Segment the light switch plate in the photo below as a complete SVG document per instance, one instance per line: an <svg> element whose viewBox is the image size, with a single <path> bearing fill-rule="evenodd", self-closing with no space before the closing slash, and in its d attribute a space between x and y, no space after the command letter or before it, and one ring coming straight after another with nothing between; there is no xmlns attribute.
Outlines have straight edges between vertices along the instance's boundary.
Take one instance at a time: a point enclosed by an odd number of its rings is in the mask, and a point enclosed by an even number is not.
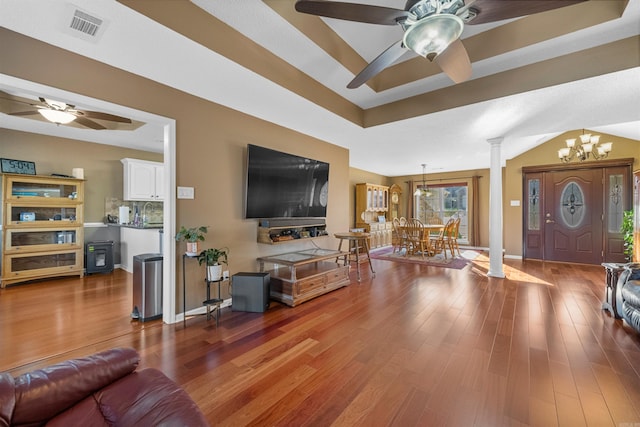
<svg viewBox="0 0 640 427"><path fill-rule="evenodd" d="M177 187L177 198L180 199L194 199L194 188L192 187Z"/></svg>
<svg viewBox="0 0 640 427"><path fill-rule="evenodd" d="M520 206L520 200L510 200L510 206Z"/></svg>

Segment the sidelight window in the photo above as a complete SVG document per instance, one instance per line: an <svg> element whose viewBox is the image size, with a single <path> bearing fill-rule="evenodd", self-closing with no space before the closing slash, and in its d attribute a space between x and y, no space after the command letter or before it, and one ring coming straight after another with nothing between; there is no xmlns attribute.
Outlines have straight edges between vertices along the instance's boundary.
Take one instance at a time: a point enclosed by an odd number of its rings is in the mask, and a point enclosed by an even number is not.
<svg viewBox="0 0 640 427"><path fill-rule="evenodd" d="M625 202L624 197L623 174L613 174L609 176L608 201L607 206L608 212L607 219L608 217L608 222L607 226L610 233L619 233L621 228Z"/></svg>
<svg viewBox="0 0 640 427"><path fill-rule="evenodd" d="M527 213L528 211L527 226L528 230L535 231L540 230L540 179L529 179L528 182L528 201Z"/></svg>

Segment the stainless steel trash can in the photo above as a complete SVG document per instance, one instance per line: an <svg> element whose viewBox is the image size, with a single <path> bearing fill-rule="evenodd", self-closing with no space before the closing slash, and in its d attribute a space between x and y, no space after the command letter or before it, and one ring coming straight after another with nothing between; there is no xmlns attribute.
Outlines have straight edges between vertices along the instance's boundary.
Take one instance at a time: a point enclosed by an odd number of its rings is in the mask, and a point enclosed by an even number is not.
<svg viewBox="0 0 640 427"><path fill-rule="evenodd" d="M158 253L139 254L133 257L133 310L130 316L142 322L157 319L162 317L162 295L163 273L163 255Z"/></svg>

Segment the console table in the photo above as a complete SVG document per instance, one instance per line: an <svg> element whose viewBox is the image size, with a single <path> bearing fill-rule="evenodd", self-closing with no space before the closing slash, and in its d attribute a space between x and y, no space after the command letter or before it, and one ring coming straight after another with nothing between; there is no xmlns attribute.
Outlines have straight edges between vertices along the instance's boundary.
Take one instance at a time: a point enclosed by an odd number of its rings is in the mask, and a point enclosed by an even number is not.
<svg viewBox="0 0 640 427"><path fill-rule="evenodd" d="M260 272L270 272L270 298L292 307L321 295L350 284L349 275L348 252L324 249L311 249L257 258L260 266ZM265 269L265 264L271 264L271 269Z"/></svg>

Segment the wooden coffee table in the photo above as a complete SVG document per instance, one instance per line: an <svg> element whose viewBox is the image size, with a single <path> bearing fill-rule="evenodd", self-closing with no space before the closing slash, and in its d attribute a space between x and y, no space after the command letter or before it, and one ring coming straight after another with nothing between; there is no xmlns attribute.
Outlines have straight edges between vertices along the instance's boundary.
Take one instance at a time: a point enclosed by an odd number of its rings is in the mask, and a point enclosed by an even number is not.
<svg viewBox="0 0 640 427"><path fill-rule="evenodd" d="M270 272L270 298L292 307L316 297L350 284L349 275L348 252L318 248L262 257L258 258L261 272ZM271 264L270 268L266 268L265 264Z"/></svg>

